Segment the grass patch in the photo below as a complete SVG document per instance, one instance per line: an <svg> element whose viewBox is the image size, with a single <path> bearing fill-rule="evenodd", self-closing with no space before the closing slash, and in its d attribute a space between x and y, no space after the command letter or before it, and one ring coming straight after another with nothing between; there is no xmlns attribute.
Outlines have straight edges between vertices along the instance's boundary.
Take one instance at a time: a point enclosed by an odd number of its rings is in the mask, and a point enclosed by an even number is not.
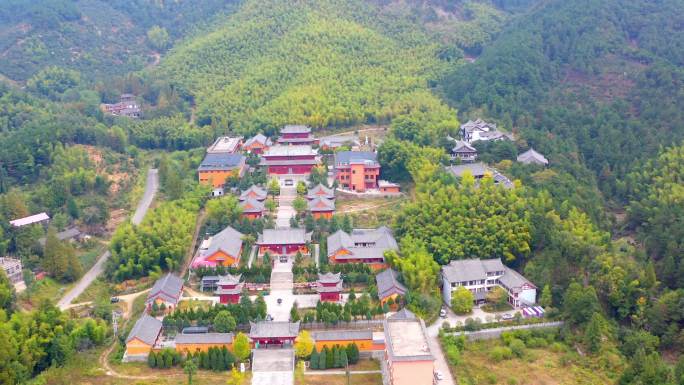
<svg viewBox="0 0 684 385"><path fill-rule="evenodd" d="M37 306L44 301L55 302L60 298L68 291L71 284L67 285L62 284L49 277L47 277L41 280L36 281L30 285L27 289L19 295L18 300L19 307L29 310Z"/></svg>
<svg viewBox="0 0 684 385"><path fill-rule="evenodd" d="M112 291L110 285L104 281L100 278L98 278L79 295L72 303L79 303L93 301L103 298L109 299L112 295Z"/></svg>
<svg viewBox="0 0 684 385"><path fill-rule="evenodd" d="M391 225L394 221L402 204L407 200L406 196L401 197L373 198L339 198L336 202L337 214L347 214L352 216L354 227L359 228L375 228L381 225Z"/></svg>
<svg viewBox="0 0 684 385"><path fill-rule="evenodd" d="M553 385L569 384L586 385L615 383L605 370L597 365L595 357L580 357L569 350L555 348L551 346L535 348L526 347L522 355L518 356L514 354L501 359L492 359L492 353L498 349L510 349L500 340L487 340L467 343L457 365L452 366L452 373L458 373L459 383L464 385L475 384L520 384Z"/></svg>
<svg viewBox="0 0 684 385"><path fill-rule="evenodd" d="M213 306L213 302L206 300L183 300L178 303L178 309L182 311L186 311L185 310L202 308L203 310L207 310Z"/></svg>
<svg viewBox="0 0 684 385"><path fill-rule="evenodd" d="M296 385L347 385L347 379L346 375L304 375L303 380L297 379L295 382ZM350 383L356 385L382 385L382 375L379 373L374 373L372 374L351 374Z"/></svg>

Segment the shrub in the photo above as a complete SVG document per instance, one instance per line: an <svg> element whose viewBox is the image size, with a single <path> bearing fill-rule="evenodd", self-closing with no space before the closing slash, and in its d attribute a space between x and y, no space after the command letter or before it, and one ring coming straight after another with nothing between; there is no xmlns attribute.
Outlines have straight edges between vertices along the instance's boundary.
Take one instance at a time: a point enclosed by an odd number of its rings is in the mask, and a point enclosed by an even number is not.
<svg viewBox="0 0 684 385"><path fill-rule="evenodd" d="M513 353L511 349L508 347L502 346L498 346L493 348L490 352L490 357L493 361L497 362L501 362L501 361L510 359L513 357Z"/></svg>
<svg viewBox="0 0 684 385"><path fill-rule="evenodd" d="M525 352L525 348L526 348L525 344L522 340L518 339L514 339L509 343L509 347L514 355L519 358L523 356Z"/></svg>

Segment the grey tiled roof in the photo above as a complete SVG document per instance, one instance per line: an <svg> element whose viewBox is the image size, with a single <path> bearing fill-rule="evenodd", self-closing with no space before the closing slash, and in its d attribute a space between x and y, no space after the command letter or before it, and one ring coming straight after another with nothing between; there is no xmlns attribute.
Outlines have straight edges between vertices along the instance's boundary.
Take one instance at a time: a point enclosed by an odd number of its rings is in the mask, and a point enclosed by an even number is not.
<svg viewBox="0 0 684 385"><path fill-rule="evenodd" d="M530 149L517 157L517 161L526 164L537 164L546 165L550 162L541 154L536 151L532 148Z"/></svg>
<svg viewBox="0 0 684 385"><path fill-rule="evenodd" d="M324 283L335 283L340 281L341 279L341 273L335 273L329 272L324 274L318 273L318 281Z"/></svg>
<svg viewBox="0 0 684 385"><path fill-rule="evenodd" d="M449 283L458 282L487 279L487 272L504 271L506 267L501 263L501 259L495 259L484 260L476 259L454 260L442 267L443 276Z"/></svg>
<svg viewBox="0 0 684 385"><path fill-rule="evenodd" d="M372 152L356 151L341 151L336 153L335 154L335 165L346 165L352 163L363 163L367 162L372 163L377 163L377 157L376 153Z"/></svg>
<svg viewBox="0 0 684 385"><path fill-rule="evenodd" d="M305 229L264 229L262 234L260 234L256 244L273 245L302 244L308 243L311 239L311 233L306 233Z"/></svg>
<svg viewBox="0 0 684 385"><path fill-rule="evenodd" d="M269 148L263 155L263 157L276 156L298 156L315 155L316 153L310 145L276 145Z"/></svg>
<svg viewBox="0 0 684 385"><path fill-rule="evenodd" d="M271 139L268 138L262 134L258 134L253 137L247 140L244 144L245 147L249 146L256 142L263 144L269 147L272 143Z"/></svg>
<svg viewBox="0 0 684 385"><path fill-rule="evenodd" d="M241 201L240 204L243 213L261 213L265 210L265 206L264 202L251 198L246 199Z"/></svg>
<svg viewBox="0 0 684 385"><path fill-rule="evenodd" d="M267 198L267 194L266 190L258 186L254 185L252 185L246 190L242 192L239 198L240 201L245 200L249 198L249 197L253 197L253 199L261 200L265 200Z"/></svg>
<svg viewBox="0 0 684 385"><path fill-rule="evenodd" d="M173 303L177 303L181 295L183 287L183 280L175 275L169 273L156 281L154 285L148 294L146 304L150 303L158 297L162 298L166 302Z"/></svg>
<svg viewBox="0 0 684 385"><path fill-rule="evenodd" d="M484 176L487 172L491 172L485 164L481 162L476 162L478 163L464 164L451 166L446 169L458 178L462 177L468 170L472 176L476 178L480 178Z"/></svg>
<svg viewBox="0 0 684 385"><path fill-rule="evenodd" d="M507 177L496 170L487 166L481 162L457 165L447 167L446 170L458 178L462 178L468 170L475 179L479 179L483 177L487 174L491 175L495 183L499 184L507 188L511 188L514 186L512 181Z"/></svg>
<svg viewBox="0 0 684 385"><path fill-rule="evenodd" d="M516 271L510 268L505 267L505 274L498 279L503 285L507 287L513 291L517 291L521 289L525 284L535 287L532 283L523 276Z"/></svg>
<svg viewBox="0 0 684 385"><path fill-rule="evenodd" d="M232 343L234 337L233 333L196 333L194 334L180 334L176 335L175 340L175 344L228 344Z"/></svg>
<svg viewBox="0 0 684 385"><path fill-rule="evenodd" d="M354 229L351 234L348 234L341 229L327 238L328 257L341 249L346 249L352 254L337 257L341 259L370 258L384 258L384 252L388 250L398 250L398 245L389 228L383 226L377 229Z"/></svg>
<svg viewBox="0 0 684 385"><path fill-rule="evenodd" d="M220 285L236 285L240 282L241 276L241 274L235 275L233 275L228 273L226 274L218 277L218 281L217 284Z"/></svg>
<svg viewBox="0 0 684 385"><path fill-rule="evenodd" d="M399 320L408 320L417 319L416 315L412 312L406 308L403 308L394 314L388 317L388 319Z"/></svg>
<svg viewBox="0 0 684 385"><path fill-rule="evenodd" d="M372 340L373 334L372 330L332 330L328 331L321 331L313 332L312 338L316 341L331 341L354 340Z"/></svg>
<svg viewBox="0 0 684 385"><path fill-rule="evenodd" d="M207 250L201 250L200 253L201 257L212 255L220 250L235 258L239 257L243 242L242 240L243 234L228 225L225 229L211 237Z"/></svg>
<svg viewBox="0 0 684 385"><path fill-rule="evenodd" d="M404 295L407 291L406 287L399 282L397 278L397 273L392 269L386 269L376 275L376 284L378 293L378 297L382 299L389 296L393 294Z"/></svg>
<svg viewBox="0 0 684 385"><path fill-rule="evenodd" d="M307 201L309 211L314 212L335 211L335 201L324 197L317 197L317 198Z"/></svg>
<svg viewBox="0 0 684 385"><path fill-rule="evenodd" d="M280 130L281 134L286 133L290 134L301 133L310 133L312 129L308 126L304 125L286 125Z"/></svg>
<svg viewBox="0 0 684 385"><path fill-rule="evenodd" d="M477 151L474 147L467 143L459 140L460 141L456 141L456 143L452 150L453 153L477 153Z"/></svg>
<svg viewBox="0 0 684 385"><path fill-rule="evenodd" d="M294 337L298 336L300 323L267 321L251 322L250 320L250 338L263 338L286 337Z"/></svg>
<svg viewBox="0 0 684 385"><path fill-rule="evenodd" d="M309 199L313 199L317 197L325 197L330 199L334 199L335 197L334 189L333 189L326 187L319 183L318 185L308 190L307 197Z"/></svg>
<svg viewBox="0 0 684 385"><path fill-rule="evenodd" d="M154 345L161 331L162 326L162 322L151 316L145 314L137 320L134 326L131 330L126 341L127 343L136 338L149 345Z"/></svg>
<svg viewBox="0 0 684 385"><path fill-rule="evenodd" d="M360 145L359 140L357 136L353 135L343 135L345 136L339 135L341 136L331 136L320 138L320 146L327 146L333 148L341 146L347 143L351 143L353 145Z"/></svg>
<svg viewBox="0 0 684 385"><path fill-rule="evenodd" d="M230 170L244 165L246 159L242 154L228 153L208 153L198 168L198 171L223 170Z"/></svg>

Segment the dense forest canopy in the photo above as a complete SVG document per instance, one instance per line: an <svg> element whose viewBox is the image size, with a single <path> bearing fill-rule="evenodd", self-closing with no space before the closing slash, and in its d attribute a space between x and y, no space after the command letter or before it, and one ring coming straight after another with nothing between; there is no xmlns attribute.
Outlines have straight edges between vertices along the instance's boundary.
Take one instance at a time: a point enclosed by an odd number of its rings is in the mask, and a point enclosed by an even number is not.
<svg viewBox="0 0 684 385"><path fill-rule="evenodd" d="M383 178L401 183L408 196L388 215L401 249L385 255L408 288L407 306L427 319L436 318L442 304L438 290L440 266L456 259L498 257L538 285L539 302L553 315L568 321L561 337L622 385L684 384L684 358L673 364L684 350L684 243L684 146L684 2L680 0L207 0L4 0L0 4L0 252L21 258L27 271L45 271L61 285L79 278L83 268L74 247L56 239L57 232L72 224L102 235L113 210L126 210L136 193L135 180L152 164L160 169L159 201L139 226L123 223L110 237L111 256L103 280L119 283L181 270L201 207L207 212L201 234L234 225L250 243L273 220L241 221L237 200L230 196L206 203L207 190L197 186L195 171L207 145L219 134L275 134L282 124L310 124L317 131L352 131L371 124L387 129L377 152ZM23 310L7 278L0 274L0 383L24 383L47 368L64 364L70 356L104 342L111 329L106 314L94 312L93 318L76 319L46 303ZM489 179L455 178L442 167L459 162L448 157L461 123L477 117L494 122L516 140L475 144L481 160L512 179L514 188L505 189ZM144 112L140 120L105 115L99 104L117 102L122 93L134 93ZM45 211L53 218L50 227L11 228L9 220ZM548 167L521 164L515 157L532 147L550 159ZM244 188L257 181L266 183L266 173L256 172L226 185Z"/></svg>

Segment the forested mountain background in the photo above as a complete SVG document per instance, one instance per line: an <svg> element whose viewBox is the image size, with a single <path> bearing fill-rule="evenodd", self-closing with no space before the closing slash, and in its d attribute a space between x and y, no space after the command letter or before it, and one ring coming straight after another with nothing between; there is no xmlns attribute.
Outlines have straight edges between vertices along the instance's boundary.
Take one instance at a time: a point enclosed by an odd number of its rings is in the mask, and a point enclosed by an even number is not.
<svg viewBox="0 0 684 385"><path fill-rule="evenodd" d="M390 128L378 154L384 177L404 184L412 195L391 224L401 239L402 255L393 262L413 293L410 307L428 317L441 306L434 293L439 265L456 258L500 256L539 285L543 304L567 318L573 330L564 338L596 355L596 365L614 372L615 381L624 384L683 384L684 360L673 364L684 348L684 224L684 151L684 0L3 0L0 5L0 253L20 256L29 268L44 266L45 256L34 248L41 231L17 233L6 224L10 219L42 211L50 212L57 227L76 224L97 230L107 223L111 210L123 207L134 176L148 160L170 153L175 191L164 191L171 207L184 205L183 192L195 186L193 171L206 146L219 134L275 134L284 123L308 123L318 132L350 131L369 124ZM440 171L461 122L479 117L516 135L515 142L478 144L480 157L520 183L513 192L485 184L477 190L467 181L457 181ZM143 118L134 120L104 115L99 104L116 102L122 93L134 93L143 107ZM550 159L549 168L526 167L514 162L517 154L532 147ZM16 383L41 372L52 357L47 355L38 362L26 362ZM195 193L187 222L192 223L200 197ZM139 267L141 277L161 266ZM10 315L15 306L8 300L0 303Z"/></svg>

